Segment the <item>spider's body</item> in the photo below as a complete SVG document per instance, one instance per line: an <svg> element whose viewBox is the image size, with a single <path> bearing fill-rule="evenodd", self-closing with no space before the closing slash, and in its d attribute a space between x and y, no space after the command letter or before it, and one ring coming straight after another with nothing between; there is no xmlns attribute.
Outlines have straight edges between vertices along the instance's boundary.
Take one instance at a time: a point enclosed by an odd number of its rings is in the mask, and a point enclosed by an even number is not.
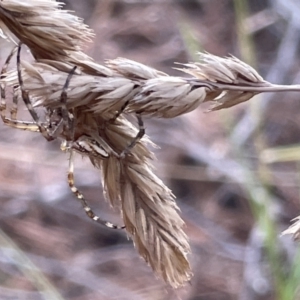
<svg viewBox="0 0 300 300"><path fill-rule="evenodd" d="M82 194L74 184L74 176L73 155L74 151L86 156L90 157L94 164L99 165L99 161L107 159L112 155L120 160L131 151L144 134L143 122L138 115L140 130L136 136L119 154L111 148L107 142L99 134L99 129L104 128L108 124L116 121L116 118L108 121L101 120L100 125L98 121L101 118L97 117L97 120L90 121L89 124L85 124L89 116L76 108L68 109L67 104L67 91L69 83L77 68L75 65L68 74L60 96L60 107L54 108L46 108L45 117L46 121L41 121L30 99L29 94L24 85L22 76L20 55L21 47L21 43L18 48L14 48L7 59L1 71L1 79L5 78L7 71L8 64L17 50L17 69L18 85L13 86L13 105L10 113L10 117L6 117L6 103L5 84L1 81L1 98L0 109L1 117L5 125L15 128L25 130L36 132L40 132L47 141L51 141L58 138L62 139L61 149L70 153L68 176L68 182L71 190L81 203L88 217L97 222L110 228L117 229L123 228L106 221L95 215ZM19 93L33 119L33 121L22 121L17 119L18 104ZM78 126L81 122L83 126ZM116 113L117 118L120 114ZM97 133L93 135L93 131Z"/></svg>

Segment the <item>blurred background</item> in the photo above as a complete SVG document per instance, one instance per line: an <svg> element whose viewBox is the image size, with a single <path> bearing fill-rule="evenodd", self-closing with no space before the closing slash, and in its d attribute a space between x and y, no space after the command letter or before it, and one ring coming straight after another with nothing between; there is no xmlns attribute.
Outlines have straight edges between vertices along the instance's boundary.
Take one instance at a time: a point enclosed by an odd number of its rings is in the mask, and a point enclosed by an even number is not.
<svg viewBox="0 0 300 300"><path fill-rule="evenodd" d="M157 278L138 255L123 231L115 231L99 226L88 219L68 187L67 178L68 156L60 151L58 141L48 143L38 134L16 130L1 125L0 136L0 299L67 299L78 300L103 299L158 300L162 299L203 300L299 300L300 266L299 246L288 236L279 236L290 224L290 220L300 214L300 117L296 112L300 110L299 93L260 94L249 102L227 110L207 113L208 107L202 107L184 116L172 120L144 119L147 133L161 149L153 149L157 156L156 173L175 193L192 247L190 258L194 274L191 284L174 291ZM86 51L98 62L121 56L146 64L172 75L183 75L174 69L174 62L184 63L197 60L197 51L205 51L222 56L233 54L256 68L265 79L273 83L293 84L300 83L300 0L97 0L68 0L65 7L84 19L96 34L94 43L86 46ZM103 199L100 172L92 167L89 161L78 156L75 165L75 182L97 213L103 218L118 224L123 222ZM13 45L0 39L0 60L2 66ZM24 109L19 112L22 119L30 119Z"/></svg>

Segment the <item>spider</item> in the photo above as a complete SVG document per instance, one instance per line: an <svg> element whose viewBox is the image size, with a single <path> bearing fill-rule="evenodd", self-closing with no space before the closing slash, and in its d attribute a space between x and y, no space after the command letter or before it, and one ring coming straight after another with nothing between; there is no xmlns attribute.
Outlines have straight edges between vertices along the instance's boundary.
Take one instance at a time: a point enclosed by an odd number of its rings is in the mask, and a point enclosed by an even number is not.
<svg viewBox="0 0 300 300"><path fill-rule="evenodd" d="M21 71L21 60L20 55L22 42L11 51L11 53L6 60L1 72L0 79L4 79L9 63L13 56L17 52L17 67L18 85L13 86L13 105L10 111L10 117L6 117L6 101L5 84L1 80L0 89L1 93L0 112L1 117L5 125L15 128L36 132L40 132L47 141L51 141L57 138L63 134L64 139L62 143L61 149L70 152L68 174L68 183L70 188L73 193L81 203L84 210L88 217L94 221L112 229L123 229L125 226L118 226L102 219L94 213L82 194L75 185L74 180L74 171L73 156L75 151L81 154L97 157L99 159L107 159L112 154L121 159L130 153L130 151L144 135L145 131L141 117L137 115L139 130L138 134L124 150L119 154L113 151L105 141L100 138L100 143L96 141L87 135L83 135L76 139L74 138L75 126L74 114L67 109L67 91L70 81L76 70L77 66L74 66L68 75L60 96L61 107L55 110L47 109L47 122L41 122L39 117L31 102L28 91L25 89ZM34 121L25 121L17 120L18 98L18 89L20 89L22 98L33 120ZM122 113L122 109L117 114L114 120L109 120L112 122ZM58 117L55 121L54 115Z"/></svg>

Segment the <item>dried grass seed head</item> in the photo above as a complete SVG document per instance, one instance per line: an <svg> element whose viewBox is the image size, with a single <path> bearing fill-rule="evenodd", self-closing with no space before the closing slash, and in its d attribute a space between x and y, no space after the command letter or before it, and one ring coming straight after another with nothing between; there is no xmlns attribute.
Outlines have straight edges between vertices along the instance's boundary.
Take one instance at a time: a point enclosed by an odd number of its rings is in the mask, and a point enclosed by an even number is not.
<svg viewBox="0 0 300 300"><path fill-rule="evenodd" d="M192 85L184 79L176 77L166 76L164 77L160 77L144 81L140 91L130 102L127 110L132 113L137 112L143 115L149 115L154 117L171 118L178 116L191 111L197 107L205 99L206 93L205 88L202 87L194 89Z"/></svg>
<svg viewBox="0 0 300 300"><path fill-rule="evenodd" d="M293 236L294 240L300 240L300 215L292 220L292 222L294 222L289 228L282 232L282 235L286 235L291 234Z"/></svg>
<svg viewBox="0 0 300 300"><path fill-rule="evenodd" d="M131 80L121 76L115 76L113 77L89 75L78 68L70 81L67 92L67 105L68 109L79 107L88 111L93 111L103 116L108 119L112 118L122 107L127 100L133 97L134 84ZM31 96L35 107L41 106L47 108L55 109L61 106L61 100L60 98L62 90L72 66L68 63L50 61L44 60L41 62L36 62L30 63L22 60L22 76L25 88ZM18 79L16 71L8 73L2 81L10 86L14 86L18 85Z"/></svg>
<svg viewBox="0 0 300 300"><path fill-rule="evenodd" d="M122 75L127 78L138 79L146 79L144 80L156 78L164 76L169 76L165 73L157 70L140 63L124 58L116 58L118 59L108 60L106 61L106 65L117 73Z"/></svg>
<svg viewBox="0 0 300 300"><path fill-rule="evenodd" d="M229 57L221 57L205 52L207 53L198 53L199 59L201 61L187 64L182 64L188 68L186 69L181 69L181 70L194 76L199 79L206 80L213 82L232 84L238 85L247 84L252 85L250 84L264 83L266 82L252 67L233 56Z"/></svg>
<svg viewBox="0 0 300 300"><path fill-rule="evenodd" d="M101 169L104 194L114 208L121 204L121 209L125 226L129 236L133 239L135 246L142 257L146 260L156 273L166 280L172 287L179 287L191 278L191 272L187 257L190 250L187 238L182 228L184 224L178 213L178 208L174 200L174 195L153 172L148 159L154 157L145 145L150 142L143 137L132 150L130 155L120 159L106 148L110 154L107 159L90 157L92 163ZM87 121L83 120L86 127L81 127L89 130L93 127L93 132L84 132L90 136L97 137L96 127L101 138L110 147L118 152L125 147L129 140L136 136L136 129L121 115L114 123L110 124L101 129L97 125L104 121L94 119L96 114L91 114ZM86 113L82 113L82 117L86 117ZM81 116L76 116L77 120Z"/></svg>
<svg viewBox="0 0 300 300"><path fill-rule="evenodd" d="M92 31L88 26L84 24L82 20L69 12L61 9L63 3L52 0L33 0L29 1L17 0L2 0L0 3L0 26L5 34L7 29L28 46L35 58L39 58L54 59L58 57L66 57L69 51L80 51L83 44L92 40L94 35Z"/></svg>

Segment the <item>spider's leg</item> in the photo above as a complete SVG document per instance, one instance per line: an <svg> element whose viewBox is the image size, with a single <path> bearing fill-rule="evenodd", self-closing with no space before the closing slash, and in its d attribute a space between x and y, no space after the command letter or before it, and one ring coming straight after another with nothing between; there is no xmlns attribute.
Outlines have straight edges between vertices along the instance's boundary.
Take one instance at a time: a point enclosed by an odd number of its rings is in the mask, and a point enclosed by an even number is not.
<svg viewBox="0 0 300 300"><path fill-rule="evenodd" d="M71 78L74 74L78 66L74 66L68 75L61 94L61 100L60 98L61 106L61 113L63 122L64 130L67 134L69 140L73 141L74 139L74 117L72 113L68 111L67 106L67 91Z"/></svg>
<svg viewBox="0 0 300 300"><path fill-rule="evenodd" d="M126 148L121 152L120 157L120 158L124 158L134 147L143 136L144 136L145 132L144 124L141 116L139 115L141 114L136 113L136 115L138 122L139 130L136 136ZM130 100L128 99L122 106L121 108L114 117L108 120L107 123L111 123L110 124L114 123L117 119L125 110L128 105Z"/></svg>
<svg viewBox="0 0 300 300"><path fill-rule="evenodd" d="M68 138L62 143L61 149L70 151L69 165L68 178L68 183L71 190L77 198L80 201L85 212L90 219L109 228L116 229L122 229L125 227L120 227L102 219L96 215L88 204L83 195L74 184L74 175L73 154L74 150L82 154L89 155L96 157L107 158L109 155L104 148L95 141L86 136L81 137L75 141L74 140L75 131L74 122L74 117L72 113L68 111L66 103L67 101L67 89L72 76L77 68L76 65L70 72L64 85L63 90L61 94L61 112L64 130ZM69 148L68 142L72 141L71 142L71 147Z"/></svg>
<svg viewBox="0 0 300 300"><path fill-rule="evenodd" d="M138 122L139 130L136 136L126 148L121 152L120 157L121 158L125 157L134 147L141 139L144 135L145 133L145 129L144 124L142 118L139 114L136 114L136 115Z"/></svg>
<svg viewBox="0 0 300 300"><path fill-rule="evenodd" d="M109 158L111 154L117 157L119 156L101 139L101 143L98 142L86 135L82 135L82 136L72 143L72 149L81 154L96 158L101 160Z"/></svg>
<svg viewBox="0 0 300 300"><path fill-rule="evenodd" d="M33 107L29 97L29 95L24 86L24 84L21 72L21 66L20 57L21 47L22 43L20 42L18 47L17 56L17 70L19 83L21 91L22 98L24 102L38 129L44 137L46 140L50 141L55 139L55 137L48 132L48 126L41 122L37 114L37 113Z"/></svg>
<svg viewBox="0 0 300 300"><path fill-rule="evenodd" d="M1 99L0 106L0 113L3 123L8 126L15 128L32 131L37 132L39 131L39 129L35 122L27 121L21 121L16 119L17 113L17 101L18 103L16 90L18 86L13 87L13 107L11 110L11 116L10 118L6 116L6 99L5 84L2 80L0 86ZM7 58L5 62L1 71L0 78L0 79L4 79L6 75L8 66L11 60L17 49L17 45L16 47L14 47L10 54Z"/></svg>
<svg viewBox="0 0 300 300"><path fill-rule="evenodd" d="M77 198L81 203L84 210L87 216L94 221L109 228L116 229L122 229L125 227L123 226L118 226L111 223L102 219L96 215L88 204L83 195L74 184L74 175L73 154L74 149L70 149L69 169L68 172L68 183L71 190L74 193Z"/></svg>
<svg viewBox="0 0 300 300"><path fill-rule="evenodd" d="M117 118L123 113L128 105L130 100L128 99L122 106L118 112L117 112L115 116L107 121L109 123L114 123Z"/></svg>
<svg viewBox="0 0 300 300"><path fill-rule="evenodd" d="M120 157L120 158L124 158L134 147L143 136L144 136L145 132L144 124L141 116L139 115L141 114L136 113L136 115L138 122L139 130L136 136L126 148L121 152ZM122 106L115 116L107 121L109 123L114 123L114 122L125 110L128 105L130 100L127 100Z"/></svg>
<svg viewBox="0 0 300 300"><path fill-rule="evenodd" d="M5 89L5 85L2 81L1 84L1 103L0 108L1 112L1 116L3 120L6 119L5 113L6 109L6 100ZM17 46L15 46L7 58L2 68L0 78L1 80L5 78L6 76L8 66L13 56L16 52L17 48Z"/></svg>

